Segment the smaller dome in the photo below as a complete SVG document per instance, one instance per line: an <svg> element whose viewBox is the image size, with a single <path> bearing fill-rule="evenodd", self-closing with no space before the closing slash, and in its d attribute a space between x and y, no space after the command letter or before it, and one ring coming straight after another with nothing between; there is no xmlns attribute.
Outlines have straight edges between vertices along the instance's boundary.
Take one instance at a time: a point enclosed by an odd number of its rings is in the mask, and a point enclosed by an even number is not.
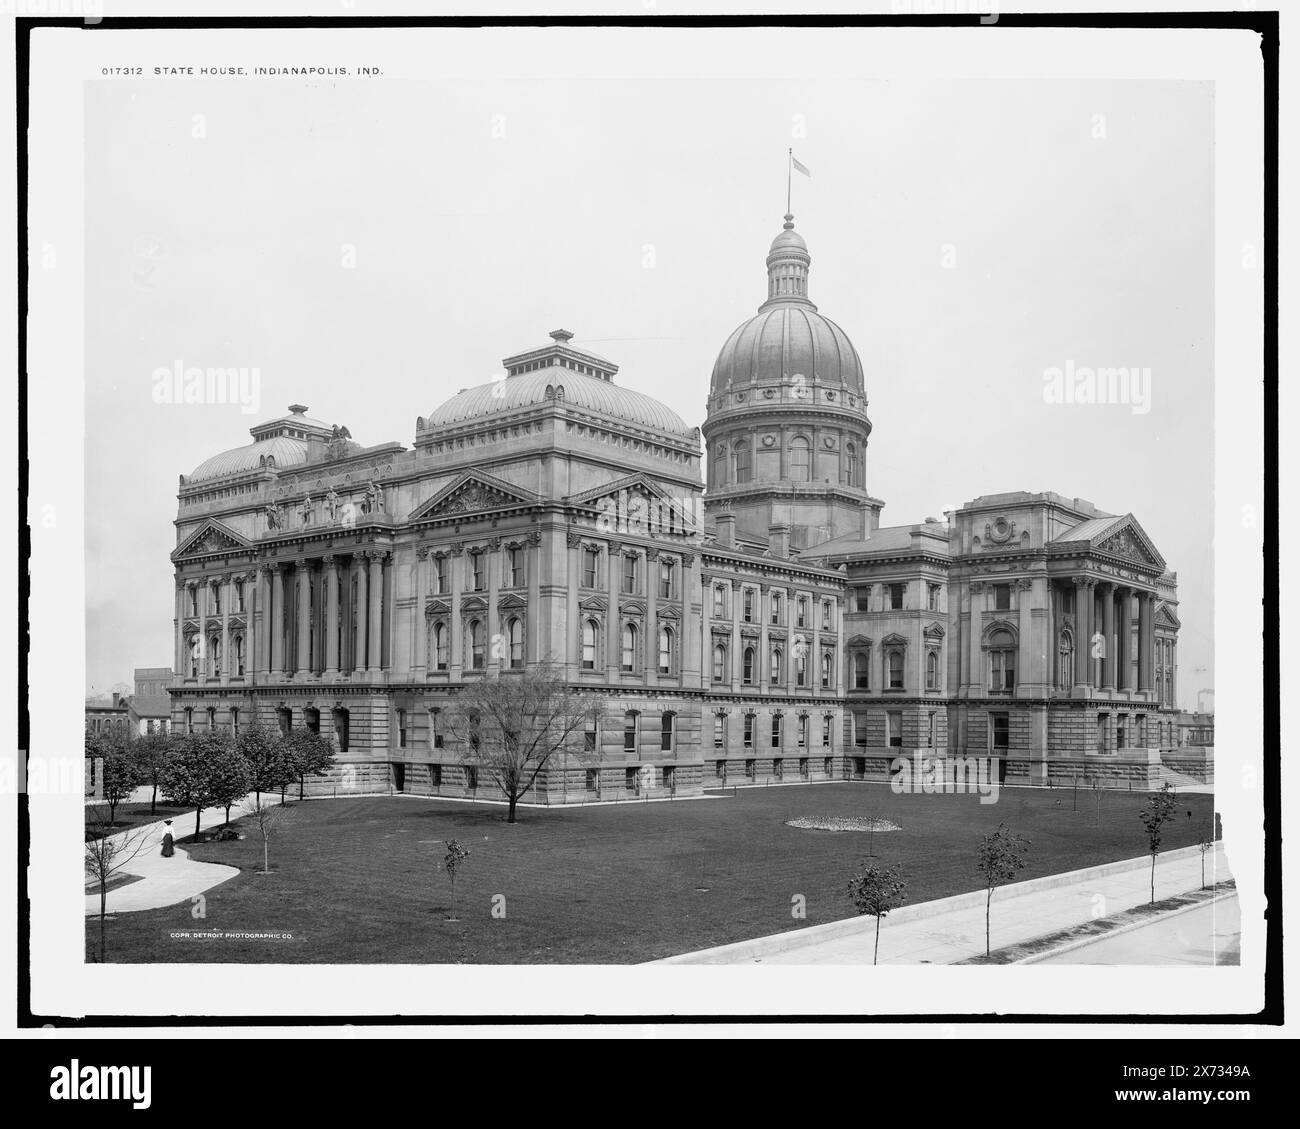
<svg viewBox="0 0 1300 1129"><path fill-rule="evenodd" d="M795 250L807 253L807 244L803 237L793 229L793 224L787 223L786 228L773 239L770 249L770 253L786 250Z"/></svg>
<svg viewBox="0 0 1300 1129"><path fill-rule="evenodd" d="M276 468L301 464L307 462L307 445L304 441L284 436L275 436L218 454L204 461L187 478L188 483L218 478L259 469L267 458L273 458Z"/></svg>

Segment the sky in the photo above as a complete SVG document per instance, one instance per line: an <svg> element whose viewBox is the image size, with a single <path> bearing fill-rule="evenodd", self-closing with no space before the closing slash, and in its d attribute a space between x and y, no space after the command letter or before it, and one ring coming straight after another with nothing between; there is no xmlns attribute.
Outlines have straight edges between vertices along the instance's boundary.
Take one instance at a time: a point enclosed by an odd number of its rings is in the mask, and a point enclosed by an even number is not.
<svg viewBox="0 0 1300 1129"><path fill-rule="evenodd" d="M788 146L813 176L794 175L793 214L812 256L809 297L850 335L863 359L873 431L867 454L867 489L886 501L882 525L918 522L984 493L1049 490L1136 517L1179 578L1180 701L1189 708L1213 681L1213 84L1196 82L1051 80L878 81L805 64L800 77L756 65L750 73L675 73L671 81L597 73L528 75L505 58L475 79L208 81L197 87L150 80L85 84L87 691L131 681L133 667L171 665L177 479L214 453L250 442L248 428L298 402L366 444L413 441L416 417L499 372L501 358L543 342L556 327L620 365L618 382L659 397L690 423L702 424L711 366L723 341L765 298L764 256L785 212ZM153 373L175 366L256 368L260 381L256 415L235 404L156 404ZM1069 366L1150 369L1150 405L1048 402L1044 372Z"/></svg>

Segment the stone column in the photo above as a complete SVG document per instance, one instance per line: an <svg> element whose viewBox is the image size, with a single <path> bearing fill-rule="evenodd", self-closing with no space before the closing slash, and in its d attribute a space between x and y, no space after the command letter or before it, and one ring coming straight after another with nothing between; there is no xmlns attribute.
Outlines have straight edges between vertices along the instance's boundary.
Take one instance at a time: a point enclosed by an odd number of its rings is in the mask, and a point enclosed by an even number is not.
<svg viewBox="0 0 1300 1129"><path fill-rule="evenodd" d="M339 588L338 567L336 558L332 554L324 556L324 581L326 590L324 631L325 641L324 653L325 659L325 675L332 679L338 676L339 670L338 624L339 616Z"/></svg>
<svg viewBox="0 0 1300 1129"><path fill-rule="evenodd" d="M566 581L566 606L567 644L565 650L565 663L569 680L576 679L581 668L581 654L583 623L580 607L579 589L582 561L582 548L580 535L570 530L566 535L567 568ZM532 638L541 633L541 613L533 598L534 569L530 574L529 621L530 655L533 647Z"/></svg>
<svg viewBox="0 0 1300 1129"><path fill-rule="evenodd" d="M185 608L184 603L186 595L184 582L177 580L175 586L174 608L175 606L173 656L174 660L173 675L174 681L182 681L187 673L186 660L184 652L184 634L183 629Z"/></svg>
<svg viewBox="0 0 1300 1129"><path fill-rule="evenodd" d="M284 673L285 661L284 631L285 627L284 604L284 567L279 561L269 564L272 595L269 605L270 617L268 648L270 659L270 671L279 674Z"/></svg>
<svg viewBox="0 0 1300 1129"><path fill-rule="evenodd" d="M607 557L607 593L609 606L606 627L606 656L607 678L611 684L617 685L621 668L621 638L619 609L620 599L620 579L617 570L621 561L622 546L616 542L609 542L606 547Z"/></svg>
<svg viewBox="0 0 1300 1129"><path fill-rule="evenodd" d="M385 553L381 551L376 551L369 554L369 582L368 586L369 608L368 615L367 672L378 672L383 669L382 641L383 605L383 573Z"/></svg>
<svg viewBox="0 0 1300 1129"><path fill-rule="evenodd" d="M295 566L295 581L297 589L297 646L295 658L296 674L310 674L311 568L306 560L298 560Z"/></svg>
<svg viewBox="0 0 1300 1129"><path fill-rule="evenodd" d="M659 553L656 549L647 549L641 556L646 584L646 630L643 642L645 674L647 684L654 685L658 680L658 640L659 626L657 622L657 593L658 583L657 568Z"/></svg>
<svg viewBox="0 0 1300 1129"><path fill-rule="evenodd" d="M1086 696L1083 692L1092 685L1091 637L1092 633L1091 619L1092 583L1087 577L1079 576L1074 578L1075 598L1075 609L1074 674L1075 688L1081 692L1080 696Z"/></svg>
<svg viewBox="0 0 1300 1129"><path fill-rule="evenodd" d="M743 643L740 631L740 607L743 596L741 584L729 579L726 583L727 593L727 609L731 614L731 640L729 648L729 662L732 693L738 693L742 684L743 664Z"/></svg>
<svg viewBox="0 0 1300 1129"><path fill-rule="evenodd" d="M970 583L969 681L968 696L974 697L983 696L985 687L985 673L982 662L982 645L981 641L984 592L984 584L978 580ZM882 666L882 671L887 679L887 667ZM881 652L883 663L883 648L879 648ZM882 680L881 687L888 683Z"/></svg>
<svg viewBox="0 0 1300 1129"><path fill-rule="evenodd" d="M1048 632L1051 651L1050 663L1051 671L1051 684L1049 692L1054 692L1060 688L1061 679L1060 644L1061 608L1061 592L1055 580L1048 580L1050 615Z"/></svg>
<svg viewBox="0 0 1300 1129"><path fill-rule="evenodd" d="M354 673L363 673L367 668L366 658L369 633L368 621L369 617L369 608L367 554L361 553L355 556L357 583L355 642L355 653L353 657Z"/></svg>
<svg viewBox="0 0 1300 1129"><path fill-rule="evenodd" d="M524 548L527 592L527 605L524 616L525 630L525 665L530 668L543 659L540 648L544 631L542 627L543 611L541 604L540 585L543 558L540 531L535 530L530 533Z"/></svg>
<svg viewBox="0 0 1300 1129"><path fill-rule="evenodd" d="M465 561L463 545L458 543L452 546L448 567L451 590L450 633L449 678L456 683L462 679L464 667L463 638L463 628L461 606L464 583L464 565Z"/></svg>
<svg viewBox="0 0 1300 1129"><path fill-rule="evenodd" d="M756 683L765 693L770 692L771 684L769 621L770 617L769 602L771 590L770 585L760 582L756 602L757 621L760 631L760 637L756 665Z"/></svg>
<svg viewBox="0 0 1300 1129"><path fill-rule="evenodd" d="M423 681L427 676L428 660L427 656L428 632L425 610L428 596L429 549L421 545L416 551L416 598L412 614L414 631L414 654L412 676L417 681Z"/></svg>
<svg viewBox="0 0 1300 1129"><path fill-rule="evenodd" d="M681 603L682 645L681 665L682 685L693 688L703 688L707 683L703 676L705 669L705 641L708 636L707 610L701 579L701 558L694 552L684 552L681 556L680 599ZM700 602L700 616L693 621L693 605L698 598ZM705 735L704 748L712 748L712 730ZM698 624L697 630L692 630L687 626L693 622Z"/></svg>
<svg viewBox="0 0 1300 1129"><path fill-rule="evenodd" d="M1138 689L1149 693L1152 688L1153 650L1153 606L1152 593L1144 591L1139 594L1138 616L1139 628Z"/></svg>
<svg viewBox="0 0 1300 1129"><path fill-rule="evenodd" d="M234 587L232 578L228 575L220 578L219 585L222 593L220 600L222 631L220 677L222 684L228 684L232 673L232 667L230 645L230 629L229 620Z"/></svg>
<svg viewBox="0 0 1300 1129"><path fill-rule="evenodd" d="M501 626L497 604L499 595L500 576L502 565L500 549L501 540L495 537L489 544L483 558L487 572L487 590L486 642L487 646L486 667L489 676L494 677L498 675L503 665L509 669L508 641L501 638Z"/></svg>
<svg viewBox="0 0 1300 1129"><path fill-rule="evenodd" d="M1102 669L1102 689L1109 696L1113 696L1116 688L1117 650L1114 612L1116 599L1115 585L1110 582L1103 582L1099 587L1102 617L1102 633L1105 639Z"/></svg>
<svg viewBox="0 0 1300 1129"><path fill-rule="evenodd" d="M1019 642L1017 657L1016 683L1014 693L1016 697L1030 696L1041 691L1043 663L1041 656L1035 654L1034 636L1032 616L1032 594L1033 580L1028 578L1019 578L1015 582L1017 609L1017 625Z"/></svg>
<svg viewBox="0 0 1300 1129"><path fill-rule="evenodd" d="M810 681L811 693L821 696L822 651L820 639L820 623L821 595L814 591L807 594L809 612L803 630L808 643L808 669L810 673ZM832 677L835 670L832 666ZM812 457L816 457L815 449ZM833 688L827 687L828 692Z"/></svg>
<svg viewBox="0 0 1300 1129"><path fill-rule="evenodd" d="M1130 587L1122 597L1120 630L1121 642L1118 655L1119 667L1119 687L1129 691L1136 690L1137 680L1131 664L1131 656L1133 648L1133 627L1138 624L1137 590Z"/></svg>

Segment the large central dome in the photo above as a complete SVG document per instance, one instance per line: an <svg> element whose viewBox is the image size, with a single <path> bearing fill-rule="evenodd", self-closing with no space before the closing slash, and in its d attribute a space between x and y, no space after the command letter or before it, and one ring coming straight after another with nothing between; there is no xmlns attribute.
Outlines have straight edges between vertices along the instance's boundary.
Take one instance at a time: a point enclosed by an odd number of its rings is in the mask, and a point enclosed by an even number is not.
<svg viewBox="0 0 1300 1129"><path fill-rule="evenodd" d="M710 393L713 397L751 385L788 385L801 376L810 388L827 386L865 398L865 384L861 361L849 337L837 324L819 313L807 295L810 258L805 241L794 229L793 217L787 214L782 232L773 240L767 259L768 297L755 316L740 325L724 342L713 368Z"/></svg>

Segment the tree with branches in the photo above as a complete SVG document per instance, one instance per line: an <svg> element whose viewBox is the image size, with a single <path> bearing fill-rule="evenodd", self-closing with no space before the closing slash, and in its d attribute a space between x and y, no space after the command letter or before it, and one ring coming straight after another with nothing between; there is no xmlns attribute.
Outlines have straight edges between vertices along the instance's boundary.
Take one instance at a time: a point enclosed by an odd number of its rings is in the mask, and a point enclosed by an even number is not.
<svg viewBox="0 0 1300 1129"><path fill-rule="evenodd" d="M290 779L296 779L299 784L299 800L305 799L305 779L307 775L314 775L326 772L335 762L335 751L330 741L318 733L304 728L292 730L283 738L291 774ZM282 801L284 789L282 785Z"/></svg>
<svg viewBox="0 0 1300 1129"><path fill-rule="evenodd" d="M443 862L445 869L449 877L451 888L451 906L448 921L454 921L458 920L455 916L455 878L456 872L461 863L470 856L470 852L455 838L445 841L446 851Z"/></svg>
<svg viewBox="0 0 1300 1129"><path fill-rule="evenodd" d="M572 690L553 665L542 662L529 670L509 671L468 684L458 692L446 712L446 730L464 763L478 767L500 788L508 803L507 823L517 823L517 803L557 754L572 755L581 765L593 757L586 749L587 724L597 721L604 707L596 697Z"/></svg>
<svg viewBox="0 0 1300 1129"><path fill-rule="evenodd" d="M1024 856L1030 846L1029 840L1010 831L1004 823L1000 823L997 829L984 837L978 851L977 872L984 878L986 887L986 957L991 951L991 900L994 889L1012 879L1025 865Z"/></svg>
<svg viewBox="0 0 1300 1129"><path fill-rule="evenodd" d="M249 817L262 840L264 860L263 874L269 874L269 840L283 831L292 818L292 811L282 804L276 805L267 804L260 794L256 798L254 806L250 812Z"/></svg>
<svg viewBox="0 0 1300 1129"><path fill-rule="evenodd" d="M863 872L853 877L849 883L850 894L859 915L873 915L876 919L873 965L878 963L878 951L881 919L903 903L907 886L896 867L878 867L869 864Z"/></svg>
<svg viewBox="0 0 1300 1129"><path fill-rule="evenodd" d="M195 840L200 836L202 811L217 802L214 792L214 775L209 766L214 762L221 761L232 746L232 740L226 733L203 731L184 736L176 742L161 779L161 789L165 799L176 806L195 806Z"/></svg>
<svg viewBox="0 0 1300 1129"><path fill-rule="evenodd" d="M142 735L131 743L131 750L137 767L139 778L139 786L151 786L150 814L156 814L156 807L162 779L174 740L168 733L159 731Z"/></svg>
<svg viewBox="0 0 1300 1129"><path fill-rule="evenodd" d="M260 803L261 794L280 792L294 778L294 768L285 739L277 729L255 722L242 730L236 740L236 747L249 766L251 777L251 789Z"/></svg>
<svg viewBox="0 0 1300 1129"><path fill-rule="evenodd" d="M252 773L248 763L234 742L230 740L218 754L209 759L206 766L212 805L224 809L224 826L229 824L231 807L249 794L252 784Z"/></svg>
<svg viewBox="0 0 1300 1129"><path fill-rule="evenodd" d="M1162 841L1165 825L1174 818L1176 807L1176 794L1171 786L1166 781L1160 792L1151 794L1139 813L1148 839L1148 852L1151 857L1150 892L1150 903L1155 904L1155 888L1154 883L1156 862Z"/></svg>
<svg viewBox="0 0 1300 1129"><path fill-rule="evenodd" d="M107 804L90 804L86 811L85 870L88 878L98 890L100 906L99 911L99 960L102 964L106 959L106 902L109 885L142 850L148 837L149 825L142 825L114 834L112 817Z"/></svg>

